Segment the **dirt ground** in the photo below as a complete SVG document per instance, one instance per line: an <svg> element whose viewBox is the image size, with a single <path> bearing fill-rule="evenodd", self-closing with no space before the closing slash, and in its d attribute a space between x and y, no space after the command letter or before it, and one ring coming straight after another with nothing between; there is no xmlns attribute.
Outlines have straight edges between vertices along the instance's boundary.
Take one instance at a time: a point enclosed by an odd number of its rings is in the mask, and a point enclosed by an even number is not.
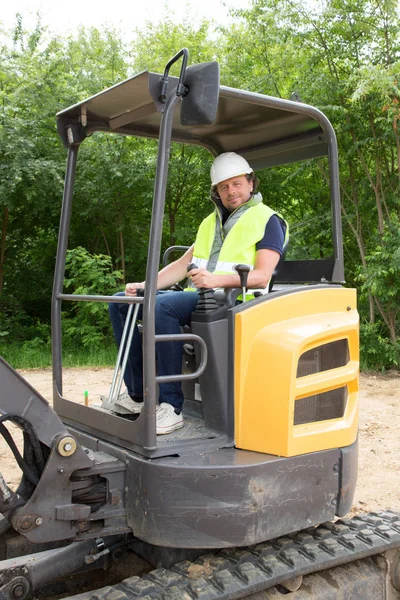
<svg viewBox="0 0 400 600"><path fill-rule="evenodd" d="M352 513L366 512L385 509L400 511L400 372L385 375L367 374L361 376L360 447L358 483ZM78 402L84 402L84 392L88 391L89 403L98 402L100 394L107 394L112 376L112 370L99 368L85 369L76 369L64 370L63 392L65 397ZM19 470L2 437L0 443L0 470L10 487L17 487L20 477ZM39 370L23 370L19 372L51 403L51 369L41 369Z"/></svg>

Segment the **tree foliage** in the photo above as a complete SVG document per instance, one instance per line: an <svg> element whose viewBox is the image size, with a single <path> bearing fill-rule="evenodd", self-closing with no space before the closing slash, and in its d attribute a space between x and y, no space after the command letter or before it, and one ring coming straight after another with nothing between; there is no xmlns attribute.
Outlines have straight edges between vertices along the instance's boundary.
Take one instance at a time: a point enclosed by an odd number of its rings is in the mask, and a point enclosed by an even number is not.
<svg viewBox="0 0 400 600"><path fill-rule="evenodd" d="M79 246L67 252L65 286L67 292L82 295L97 295L101 289L104 295L112 295L117 287L121 283L122 273L118 271L113 271L110 256L101 254L91 254L84 248ZM112 334L106 304L93 302L75 302L66 312L63 329L64 339L70 346L77 342L84 347L94 347L112 339Z"/></svg>
<svg viewBox="0 0 400 600"><path fill-rule="evenodd" d="M0 32L0 302L1 308L0 339L26 342L48 335L50 300L66 155L56 133L54 115L60 110L146 68L161 73L168 59L182 47L189 47L191 63L218 59L223 84L287 98L295 91L303 101L321 108L333 123L339 143L343 229L347 282L358 286L362 328L363 366L377 368L399 366L400 288L399 268L400 170L400 25L398 0L319 0L311 5L297 0L253 0L248 10L237 10L230 25L217 31L209 21L175 23L168 17L158 24L149 23L127 44L115 29L84 28L66 37L49 35L39 21L32 31L25 31L20 15L12 31ZM82 272L90 276L87 284L93 292L104 293L104 276L110 288L144 277L155 173L157 145L155 141L97 134L86 140L80 149L70 237L70 273L65 284L80 290ZM287 217L291 225L290 255L297 258L328 257L331 251L327 161L319 159L309 163L285 166L260 173L261 190L268 203ZM203 150L172 144L165 212L163 249L173 244L191 244L198 224L210 209L208 197L210 155ZM98 315L90 312L82 316L89 329L82 345L108 334L102 314L98 337L93 335ZM76 325L74 308L66 309L71 333ZM179 74L180 62L171 71Z"/></svg>

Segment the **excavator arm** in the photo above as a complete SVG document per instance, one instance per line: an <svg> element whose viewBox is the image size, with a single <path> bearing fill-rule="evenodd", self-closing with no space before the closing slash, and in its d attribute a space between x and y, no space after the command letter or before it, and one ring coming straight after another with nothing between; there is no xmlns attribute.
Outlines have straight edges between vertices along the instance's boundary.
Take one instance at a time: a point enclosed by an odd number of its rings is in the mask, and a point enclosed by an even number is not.
<svg viewBox="0 0 400 600"><path fill-rule="evenodd" d="M125 481L125 464L103 453L84 449L67 429L46 400L0 357L0 380L2 384L0 407L0 431L8 443L23 473L21 482L16 491L11 490L0 473L0 553L4 559L0 564L0 600L24 599L45 584L79 570L106 565L105 560L115 547L127 544L132 534L126 522L123 492ZM22 457L6 426L6 422L18 425L24 432L24 451Z"/></svg>
<svg viewBox="0 0 400 600"><path fill-rule="evenodd" d="M0 357L0 379L2 383L0 410L0 421L3 427L5 422L11 422L23 429L25 445L29 439L33 450L33 460L29 460L29 452L25 447L23 460L18 456L18 461L23 471L23 479L20 487L16 494L10 490L3 479L0 491L0 511L12 524L13 528L34 543L70 539L74 537L78 528L79 518L90 513L90 506L72 504L72 488L69 481L73 472L93 466L93 460L70 434L65 426L46 400ZM77 525L70 525L73 519Z"/></svg>

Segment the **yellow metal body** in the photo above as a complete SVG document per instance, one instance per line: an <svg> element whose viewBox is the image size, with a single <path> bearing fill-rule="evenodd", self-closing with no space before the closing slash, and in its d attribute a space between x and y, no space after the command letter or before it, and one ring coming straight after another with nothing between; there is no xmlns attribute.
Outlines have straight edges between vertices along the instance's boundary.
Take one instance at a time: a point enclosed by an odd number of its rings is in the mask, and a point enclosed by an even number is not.
<svg viewBox="0 0 400 600"><path fill-rule="evenodd" d="M356 290L343 288L302 288L295 292L259 303L235 314L234 355L235 438L237 448L287 457L350 445L356 440L358 426L359 320L356 305ZM309 423L294 425L295 403L300 399L339 388L347 386L347 398L343 417ZM348 359L343 366L301 377L297 375L299 359L306 352L325 344L345 339L348 344Z"/></svg>

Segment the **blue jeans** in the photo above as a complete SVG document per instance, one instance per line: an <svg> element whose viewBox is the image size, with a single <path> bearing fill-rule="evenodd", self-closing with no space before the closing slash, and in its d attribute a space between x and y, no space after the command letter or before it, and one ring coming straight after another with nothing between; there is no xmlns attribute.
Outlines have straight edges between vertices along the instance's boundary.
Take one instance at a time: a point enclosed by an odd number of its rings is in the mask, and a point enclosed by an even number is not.
<svg viewBox="0 0 400 600"><path fill-rule="evenodd" d="M156 296L155 315L155 328L156 334L179 334L182 326L190 324L191 316L195 309L200 295L196 292L158 291ZM138 398L143 397L143 360L141 335L136 324L124 377L124 381L130 396ZM174 375L182 372L182 362L183 342L167 342L156 343L156 352L158 361L157 368L158 375ZM184 399L181 387L181 382L160 383L159 388L159 403L167 402L172 405L177 412L181 412ZM108 307L116 341L119 347L120 344L129 304L110 303ZM139 309L138 318L142 319L142 304ZM125 292L119 292L114 296L124 296Z"/></svg>

